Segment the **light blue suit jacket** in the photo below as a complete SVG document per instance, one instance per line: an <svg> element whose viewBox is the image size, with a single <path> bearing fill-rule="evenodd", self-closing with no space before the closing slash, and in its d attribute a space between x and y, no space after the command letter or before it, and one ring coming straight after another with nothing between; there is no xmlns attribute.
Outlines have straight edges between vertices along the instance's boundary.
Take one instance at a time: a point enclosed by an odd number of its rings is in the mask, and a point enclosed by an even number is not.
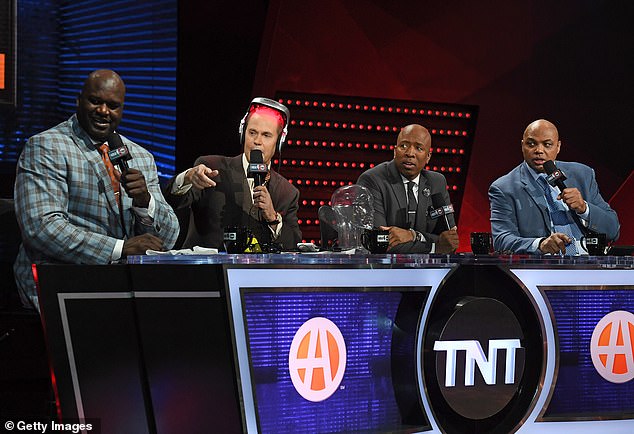
<svg viewBox="0 0 634 434"><path fill-rule="evenodd" d="M547 202L543 190L528 171L532 170L523 162L507 174L494 181L488 191L491 214L491 227L495 250L500 252L531 253L530 248L535 239L550 236L551 228ZM589 207L588 228L594 232L605 233L609 240L616 240L619 235L620 226L616 212L605 201L600 194L593 169L580 163L556 161L557 167L563 171L567 178L564 182L567 187L576 187L581 193Z"/></svg>
<svg viewBox="0 0 634 434"><path fill-rule="evenodd" d="M117 241L125 237L120 214L111 182L100 154L85 131L81 128L75 114L70 119L29 139L19 159L14 194L16 214L22 235L22 243L14 267L16 282L24 303L28 300L37 304L37 294L31 271L31 263L52 262L87 264L108 264ZM153 156L142 147L121 136L124 143L128 146L131 157L129 167L138 169L144 174L148 189L156 203L153 225L142 224L132 209L132 199L125 194L125 190L121 187L121 195L125 229L128 237L149 233L161 237L167 249L173 247L179 232L179 224L173 209L167 204L161 192Z"/></svg>

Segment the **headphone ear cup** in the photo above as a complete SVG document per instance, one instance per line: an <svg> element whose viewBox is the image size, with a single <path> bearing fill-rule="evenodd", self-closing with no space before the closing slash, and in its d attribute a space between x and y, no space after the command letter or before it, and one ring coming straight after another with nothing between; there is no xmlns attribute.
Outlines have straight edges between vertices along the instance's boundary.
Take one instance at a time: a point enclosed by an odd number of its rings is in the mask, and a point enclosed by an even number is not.
<svg viewBox="0 0 634 434"><path fill-rule="evenodd" d="M239 127L239 132L238 130L239 136L239 142L241 147L245 146L244 145L245 137L244 129L245 130L246 117L247 117L249 112L247 110L247 112L240 122Z"/></svg>
<svg viewBox="0 0 634 434"><path fill-rule="evenodd" d="M285 142L286 137L287 133L287 129L286 125L285 125L280 134L278 138L277 145L276 143L278 153L280 153L281 155L282 148Z"/></svg>

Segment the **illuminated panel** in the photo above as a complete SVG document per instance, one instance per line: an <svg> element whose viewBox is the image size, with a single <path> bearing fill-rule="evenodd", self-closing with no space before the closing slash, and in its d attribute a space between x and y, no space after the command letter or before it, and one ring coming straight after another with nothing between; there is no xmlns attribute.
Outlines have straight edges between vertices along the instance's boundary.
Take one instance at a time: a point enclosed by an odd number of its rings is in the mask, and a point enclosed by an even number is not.
<svg viewBox="0 0 634 434"><path fill-rule="evenodd" d="M578 417L600 419L634 417L634 380L619 384L609 382L598 373L593 364L590 351L592 334L596 326L603 317L613 311L620 310L634 313L634 286L615 290L584 287L572 290L567 287L549 288L545 291L555 319L560 358L557 378L553 395L543 417L546 420L566 419ZM624 351L622 357L633 354L634 348L622 340ZM629 335L626 330L625 337Z"/></svg>
<svg viewBox="0 0 634 434"><path fill-rule="evenodd" d="M125 112L121 127L122 133L150 151L154 157L160 177L171 177L175 170L177 0L155 0L149 8L147 2L119 1L116 5L90 0L55 2L48 0L22 0L17 3L19 44L17 56L20 66L18 104L15 115L0 119L0 129L6 133L0 136L0 162L15 162L27 138L67 119L76 109L75 104L76 96L89 72L98 68L110 68L121 74L127 86ZM10 57L7 57L6 84L10 87ZM0 103L4 100L4 91L0 91ZM1 19L11 14L0 13ZM0 0L0 6L9 2Z"/></svg>
<svg viewBox="0 0 634 434"><path fill-rule="evenodd" d="M4 53L0 53L0 89L5 89L5 55Z"/></svg>
<svg viewBox="0 0 634 434"><path fill-rule="evenodd" d="M296 433L376 431L382 429L399 428L401 416L394 397L390 362L394 319L402 297L400 292L363 292L356 288L357 292L270 293L246 292L244 296L246 321L260 433L277 433L282 426L284 431ZM334 323L344 336L347 356L344 379L331 397L321 402L311 402L304 398L295 390L289 374L289 352L294 335L305 322L314 317L325 317ZM412 363L415 359L413 342L408 356Z"/></svg>
<svg viewBox="0 0 634 434"><path fill-rule="evenodd" d="M452 202L458 219L466 178L471 146L475 132L478 110L477 106L454 104L385 99L350 96L279 92L275 95L278 101L288 106L292 114L287 143L278 162L281 173L299 189L301 198L328 200L337 188L355 183L360 174L382 162L392 160L394 147L398 133L403 126L414 123L426 126L432 137L432 159L426 169L443 173L447 179ZM317 216L317 209L313 207L299 207L298 216L302 222L313 221ZM319 239L319 229L306 223L299 223L305 240Z"/></svg>
<svg viewBox="0 0 634 434"><path fill-rule="evenodd" d="M411 306L412 296L419 308L412 309L420 319L414 319L413 324L424 322L423 305L428 294L436 289L449 270L441 269L414 270L410 269L273 269L231 268L226 271L239 378L246 432L397 432L407 427L407 432L420 432L427 426L437 428L419 388L406 408L417 407L421 416L414 421L398 411L403 399L400 385L417 383L416 376L406 379L398 378L402 372L418 372L415 348L420 347L420 336L415 329L405 340L393 323L400 324L399 308ZM347 351L346 369L340 384L331 396L319 402L313 402L301 397L291 380L289 370L289 352L294 335L305 322L316 317L324 317L335 323L343 335Z"/></svg>
<svg viewBox="0 0 634 434"><path fill-rule="evenodd" d="M171 177L175 172L176 86L177 32L177 0L155 0L149 8L147 3L127 0L118 2L116 8L106 3L85 0L65 3L59 10L62 27L63 43L60 49L60 86L70 91L63 93L60 105L69 112L74 112L76 93L87 73L96 68L111 68L121 75L126 85L126 97L124 115L120 128L122 134L149 150L153 154L160 177Z"/></svg>
<svg viewBox="0 0 634 434"><path fill-rule="evenodd" d="M543 269L538 270L522 269L511 270L524 285L534 300L535 306L544 323L545 332L546 364L542 392L536 399L535 407L527 417L525 423L517 432L521 434L546 434L573 431L577 434L614 434L634 431L634 419L618 420L597 420L596 415L581 412L553 417L544 421L542 414L548 411L549 402L568 399L576 401L581 397L568 395L559 397L554 396L558 382L556 368L558 358L556 332L559 327L556 315L548 300L556 287L558 291L578 291L591 290L607 297L599 302L604 308L617 310L622 308L617 304L610 304L611 293L615 294L628 288L629 298L634 297L634 270L630 269L553 270ZM590 312L598 306L581 306L583 312ZM581 343L576 344L581 351L591 351ZM631 409L626 413L622 413L622 417L632 417ZM618 396L626 402L631 402L631 397ZM565 371L571 360L563 360ZM592 390L584 390L579 393L593 393ZM575 337L570 333L570 340L580 339ZM588 380L580 377L577 381L583 382ZM569 305L569 309L580 308ZM565 329L566 320L561 322ZM565 318L560 312L558 317ZM553 391L552 398L548 391ZM583 357L582 353L576 357ZM570 355L563 354L564 358ZM587 321L585 327L589 327Z"/></svg>

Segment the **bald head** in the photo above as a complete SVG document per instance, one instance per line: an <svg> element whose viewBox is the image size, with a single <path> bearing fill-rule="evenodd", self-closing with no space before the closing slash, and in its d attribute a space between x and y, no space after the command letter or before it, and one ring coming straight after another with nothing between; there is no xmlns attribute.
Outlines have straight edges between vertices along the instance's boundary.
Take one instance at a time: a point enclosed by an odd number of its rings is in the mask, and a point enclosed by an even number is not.
<svg viewBox="0 0 634 434"><path fill-rule="evenodd" d="M89 89L91 89L95 86L106 88L120 88L125 94L125 85L123 81L119 75L115 72L111 70L104 69L100 69L92 72L89 74L85 81L82 89L82 93L84 93Z"/></svg>
<svg viewBox="0 0 634 434"><path fill-rule="evenodd" d="M428 130L424 127L418 124L411 124L402 128L399 134L397 139L397 143L401 141L402 137L406 135L412 137L418 137L421 142L426 142L429 146L431 143L431 137Z"/></svg>
<svg viewBox="0 0 634 434"><path fill-rule="evenodd" d="M544 132L548 132L551 136L555 138L555 141L559 141L558 131L555 125L551 122L547 120L543 119L539 119L532 122L527 126L524 132L523 139L530 135L536 131Z"/></svg>

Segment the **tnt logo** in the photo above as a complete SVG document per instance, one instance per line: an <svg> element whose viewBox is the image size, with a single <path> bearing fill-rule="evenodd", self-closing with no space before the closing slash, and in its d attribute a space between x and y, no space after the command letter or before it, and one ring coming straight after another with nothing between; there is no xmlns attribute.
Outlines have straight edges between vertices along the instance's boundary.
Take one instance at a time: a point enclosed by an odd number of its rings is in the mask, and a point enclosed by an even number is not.
<svg viewBox="0 0 634 434"><path fill-rule="evenodd" d="M495 385L497 380L497 366L498 350L506 350L505 365L505 376L504 380L505 384L515 384L515 370L516 350L522 348L519 339L499 339L495 340L489 340L488 347L488 357L485 355L479 342L473 340L451 341L436 341L433 346L434 351L447 351L446 363L445 384L446 387L452 387L456 386L457 352L464 350L466 354L464 386L474 386L475 372L475 367L477 366L484 380L487 385Z"/></svg>
<svg viewBox="0 0 634 434"><path fill-rule="evenodd" d="M634 378L634 314L626 311L614 311L604 316L596 325L591 338L590 348L592 361L597 372L605 379L613 383L624 383Z"/></svg>
<svg viewBox="0 0 634 434"><path fill-rule="evenodd" d="M438 340L434 339L433 348L435 355L435 381L445 402L456 412L466 418L474 420L486 419L502 411L513 399L520 389L526 357L526 349L522 346L523 332L520 324L512 310L502 302L495 299L483 297L468 297L460 301L442 328Z"/></svg>
<svg viewBox="0 0 634 434"><path fill-rule="evenodd" d="M292 382L298 393L304 398L313 402L323 401L331 396L337 389L343 378L346 362L346 348L344 339L338 327L329 319L321 317L316 317L305 322L296 333L293 339L289 354L289 369Z"/></svg>

